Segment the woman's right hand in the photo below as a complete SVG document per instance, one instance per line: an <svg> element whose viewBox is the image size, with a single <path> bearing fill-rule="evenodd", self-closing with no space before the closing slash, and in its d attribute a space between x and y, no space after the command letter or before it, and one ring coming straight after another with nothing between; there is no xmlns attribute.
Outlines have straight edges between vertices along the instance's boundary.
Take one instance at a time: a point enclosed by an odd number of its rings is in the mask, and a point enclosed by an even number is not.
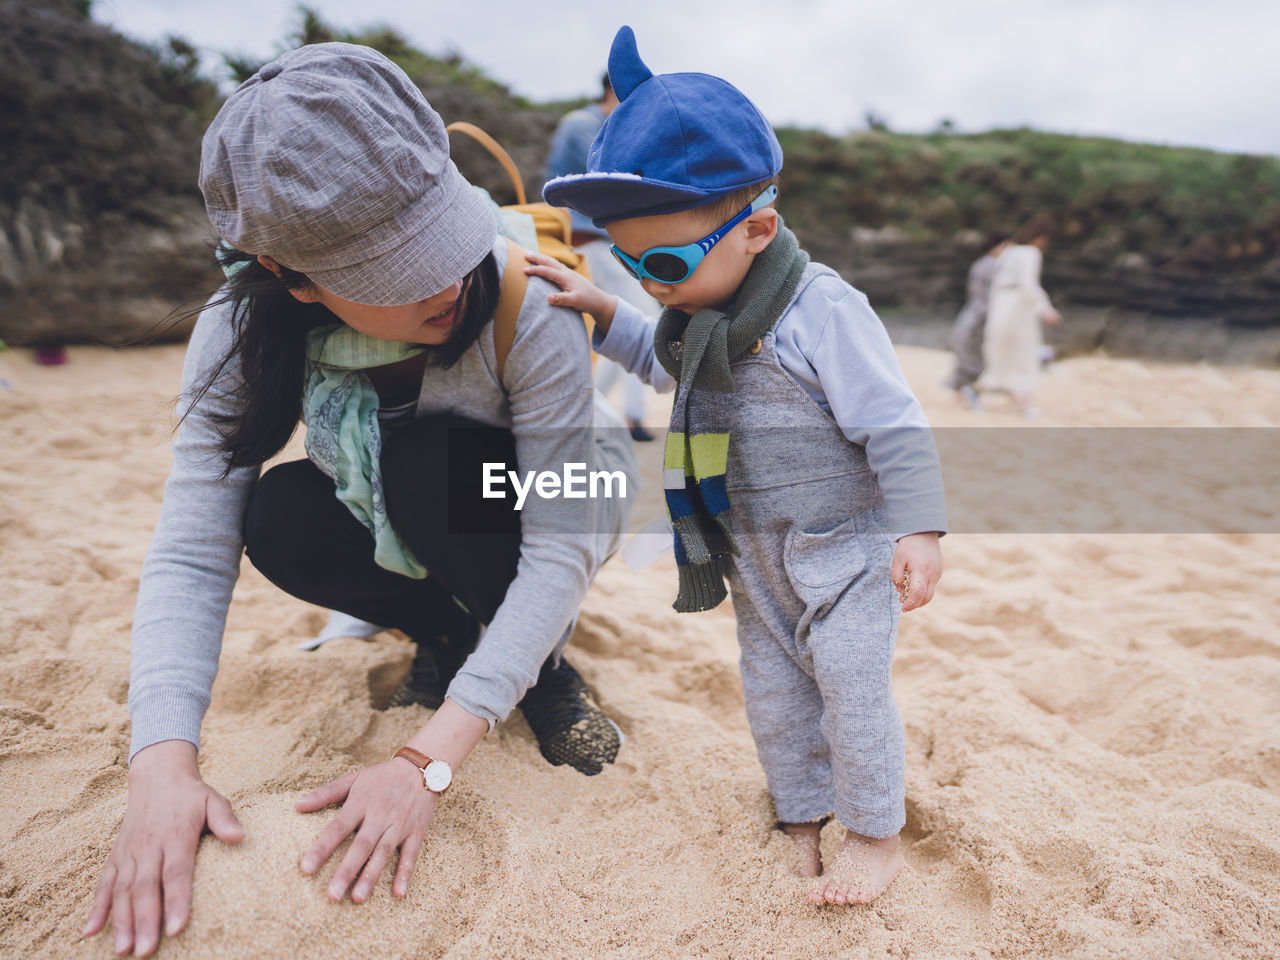
<svg viewBox="0 0 1280 960"><path fill-rule="evenodd" d="M205 826L225 843L239 843L246 834L223 796L204 783L198 772L195 745L183 740L168 740L149 746L135 755L130 765L128 809L95 892L93 909L83 936L92 936L101 931L112 914L113 946L118 956L131 951L140 957L149 955L158 947L162 915L166 934L172 937L184 928L188 919L196 849Z"/></svg>

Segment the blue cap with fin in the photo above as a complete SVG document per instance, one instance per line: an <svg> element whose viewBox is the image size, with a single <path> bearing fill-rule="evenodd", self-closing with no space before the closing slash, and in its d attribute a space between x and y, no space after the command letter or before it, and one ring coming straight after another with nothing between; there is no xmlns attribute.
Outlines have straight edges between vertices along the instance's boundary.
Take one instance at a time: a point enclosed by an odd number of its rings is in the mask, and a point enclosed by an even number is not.
<svg viewBox="0 0 1280 960"><path fill-rule="evenodd" d="M769 179L781 170L784 158L773 129L750 100L727 81L702 73L653 74L640 58L633 29L624 25L614 38L608 62L609 79L620 102L604 124L589 150L586 173L555 178L547 183L542 194L549 204L574 208L600 226L623 219L672 213L695 208L741 188Z"/></svg>

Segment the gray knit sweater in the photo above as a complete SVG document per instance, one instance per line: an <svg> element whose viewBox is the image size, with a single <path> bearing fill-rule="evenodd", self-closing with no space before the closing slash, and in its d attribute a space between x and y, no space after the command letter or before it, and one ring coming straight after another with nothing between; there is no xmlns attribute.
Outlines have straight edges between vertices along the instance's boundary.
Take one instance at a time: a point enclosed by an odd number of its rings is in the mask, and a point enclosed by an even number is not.
<svg viewBox="0 0 1280 960"><path fill-rule="evenodd" d="M488 424L513 429L520 470L563 470L564 463L586 463L586 470L623 470L628 476L628 499L596 499L577 504L572 530L555 515L565 504L529 495L522 514L524 536L516 577L479 646L452 683L447 694L467 711L493 722L505 717L535 680L542 662L566 640L580 603L601 563L618 545L638 479L634 456L623 432L621 422L595 397L587 342L578 314L546 304L551 285L531 276L505 371L506 389L496 380L492 324L486 326L479 341L450 369L428 368L422 384L416 414L451 411ZM134 620L129 705L133 728L130 755L163 739L185 739L196 745L216 673L227 611L240 565L242 519L259 470L242 468L223 478L214 413L233 411L240 368L234 357L219 382L191 407L195 393L231 343L230 306L207 309L196 323L184 364L181 409L189 412L176 435L161 515L143 568ZM499 238L493 251L501 270L506 258L506 242Z"/></svg>

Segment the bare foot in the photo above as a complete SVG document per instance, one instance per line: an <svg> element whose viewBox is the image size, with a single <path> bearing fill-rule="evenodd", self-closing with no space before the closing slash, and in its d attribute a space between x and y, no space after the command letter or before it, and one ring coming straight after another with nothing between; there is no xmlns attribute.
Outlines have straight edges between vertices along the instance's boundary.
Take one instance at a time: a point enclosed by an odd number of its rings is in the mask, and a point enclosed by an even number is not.
<svg viewBox="0 0 1280 960"><path fill-rule="evenodd" d="M864 837L848 831L835 863L822 883L815 885L808 895L809 901L816 904L827 903L845 904L852 903L867 903L883 893L896 876L903 863L898 836L882 839Z"/></svg>
<svg viewBox="0 0 1280 960"><path fill-rule="evenodd" d="M795 841L798 858L798 876L805 878L813 878L819 876L822 871L820 852L820 833L824 820L804 823L782 823L782 830Z"/></svg>

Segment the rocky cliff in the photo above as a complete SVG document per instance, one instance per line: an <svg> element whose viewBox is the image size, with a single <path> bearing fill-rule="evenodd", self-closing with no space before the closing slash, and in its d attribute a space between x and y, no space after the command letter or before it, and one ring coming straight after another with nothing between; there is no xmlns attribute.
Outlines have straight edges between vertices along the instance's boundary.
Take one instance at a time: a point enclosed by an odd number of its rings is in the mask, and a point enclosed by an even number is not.
<svg viewBox="0 0 1280 960"><path fill-rule="evenodd" d="M0 171L0 337L12 344L52 340L120 343L158 324L177 304L209 287L211 234L195 184L199 131L159 56L90 21L76 4L57 1L0 0Z"/></svg>
<svg viewBox="0 0 1280 960"><path fill-rule="evenodd" d="M783 212L810 252L865 290L894 333L905 340L941 345L986 230L1013 227L1032 211L1047 211L1061 228L1046 258L1044 283L1068 319L1054 337L1067 352L1103 347L1119 353L1280 364L1280 159L1230 155L1022 131L966 136L909 136L876 131L838 138L812 131L784 130ZM53 340L122 343L146 336L184 336L190 325L171 321L217 285L211 251L213 240L195 184L201 129L217 108L218 91L195 71L195 51L181 40L150 50L88 20L85 0L0 0L0 216L0 337L15 345ZM531 104L456 56L434 57L416 50L391 29L340 36L306 11L295 43L340 39L371 44L401 64L447 121L470 120L490 131L513 154L532 198L537 196L547 141L566 104ZM483 149L455 135L455 159L462 171L504 203L515 198L505 175ZM257 65L237 64L245 76Z"/></svg>

